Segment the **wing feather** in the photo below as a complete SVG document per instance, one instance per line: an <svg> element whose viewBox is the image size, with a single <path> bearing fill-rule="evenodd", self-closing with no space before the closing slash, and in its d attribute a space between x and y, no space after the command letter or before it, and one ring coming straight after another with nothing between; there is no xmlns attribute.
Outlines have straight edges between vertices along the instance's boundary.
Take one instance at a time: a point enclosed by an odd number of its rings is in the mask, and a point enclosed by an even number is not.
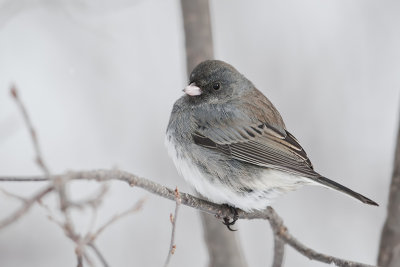
<svg viewBox="0 0 400 267"><path fill-rule="evenodd" d="M266 123L258 125L253 125L239 129L232 127L213 127L213 130L206 127L199 127L199 131L192 135L195 143L204 147L217 150L234 159L251 164L255 165L279 170L294 174L313 178L321 176L313 170L313 167L306 153L294 136L284 129L285 135Z"/></svg>

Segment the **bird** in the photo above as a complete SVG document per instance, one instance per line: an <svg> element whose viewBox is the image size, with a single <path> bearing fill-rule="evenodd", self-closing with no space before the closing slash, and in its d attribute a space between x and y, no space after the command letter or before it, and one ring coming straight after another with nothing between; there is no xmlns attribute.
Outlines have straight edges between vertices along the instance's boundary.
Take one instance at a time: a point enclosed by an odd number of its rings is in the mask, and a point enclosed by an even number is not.
<svg viewBox="0 0 400 267"><path fill-rule="evenodd" d="M296 138L288 131L280 114L271 101L242 74L229 64L220 60L207 60L198 64L190 74L188 84L183 90L184 94L174 103L165 135L165 142L170 156L179 172L190 185L204 198L214 203L227 205L235 215L232 221L228 218L224 218L224 224L231 230L230 226L238 219L237 208L247 212L264 210L279 196L307 185L316 185L340 191L366 204L378 206L376 202L316 172L307 154Z"/></svg>

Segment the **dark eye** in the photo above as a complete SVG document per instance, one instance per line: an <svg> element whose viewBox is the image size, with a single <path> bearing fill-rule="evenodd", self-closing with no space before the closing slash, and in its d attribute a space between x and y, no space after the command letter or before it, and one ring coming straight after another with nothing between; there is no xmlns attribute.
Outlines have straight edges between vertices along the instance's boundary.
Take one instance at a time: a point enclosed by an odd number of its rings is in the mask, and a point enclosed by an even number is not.
<svg viewBox="0 0 400 267"><path fill-rule="evenodd" d="M219 82L215 82L215 84L214 82L212 86L214 90L219 90L221 86Z"/></svg>

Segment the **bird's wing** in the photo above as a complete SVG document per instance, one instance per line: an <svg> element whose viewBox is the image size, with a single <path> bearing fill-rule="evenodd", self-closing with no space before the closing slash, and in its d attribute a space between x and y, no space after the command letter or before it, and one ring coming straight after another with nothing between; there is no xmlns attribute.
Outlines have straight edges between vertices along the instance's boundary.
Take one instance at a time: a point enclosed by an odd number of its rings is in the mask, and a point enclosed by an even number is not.
<svg viewBox="0 0 400 267"><path fill-rule="evenodd" d="M199 130L192 134L195 144L211 149L217 150L233 159L259 166L274 169L293 174L309 178L318 183L327 187L340 191L353 197L367 204L378 206L376 202L346 187L327 178L323 177L313 170L313 166L308 158L306 153L302 148L294 136L285 130L284 134L279 130L265 123L257 125L253 125L248 127L234 128L226 126L225 128L217 127L208 128L200 127Z"/></svg>
<svg viewBox="0 0 400 267"><path fill-rule="evenodd" d="M232 158L240 161L255 165L279 170L297 175L313 178L321 177L313 169L313 167L306 153L294 136L284 129L278 129L272 126L267 123L263 123L246 126L243 122L235 123L231 120L225 120L217 124L209 125L198 125L198 129L192 135L194 142L198 145L219 151Z"/></svg>
<svg viewBox="0 0 400 267"><path fill-rule="evenodd" d="M225 105L208 105L206 111L196 113L195 121L197 128L193 135L193 139L196 144L212 149L216 149L234 159L254 165L275 169L294 174L311 178L316 178L321 176L313 170L313 167L306 153L294 136L287 131L283 121L278 111L273 105L261 92L254 88L236 102L228 103Z"/></svg>
<svg viewBox="0 0 400 267"><path fill-rule="evenodd" d="M372 205L378 205L377 203L366 197L315 172L311 163L306 153L294 136L287 131L283 121L279 113L270 101L260 92L254 88L246 96L241 98L238 103L229 103L225 105L209 105L205 107L206 109L196 113L191 122L195 122L196 128L192 135L195 144L218 151L233 159L258 166L274 169L293 174L309 178L318 183L325 186L345 193L365 203Z"/></svg>

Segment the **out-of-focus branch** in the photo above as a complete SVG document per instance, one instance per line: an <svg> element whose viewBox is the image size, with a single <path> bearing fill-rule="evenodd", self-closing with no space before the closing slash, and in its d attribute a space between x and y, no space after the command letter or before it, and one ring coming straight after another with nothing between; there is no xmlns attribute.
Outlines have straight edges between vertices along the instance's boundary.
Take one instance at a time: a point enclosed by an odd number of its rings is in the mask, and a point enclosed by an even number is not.
<svg viewBox="0 0 400 267"><path fill-rule="evenodd" d="M20 212L15 214L19 216L14 218L21 217L32 205L28 204L37 202L46 194L53 190L57 192L60 208L64 218L63 222L59 223L68 238L69 237L76 245L77 266L83 266L82 256L85 257L85 252L81 248L79 235L75 231L70 215L70 211L71 205L67 194L66 183L66 179L52 179L50 171L44 160L41 147L40 147L36 131L25 106L22 101L15 86L13 85L10 90L11 94L20 110L27 128L29 132L33 146L36 158L35 161L43 172L45 176L51 180L51 184L47 189L42 191L25 203Z"/></svg>
<svg viewBox="0 0 400 267"><path fill-rule="evenodd" d="M46 195L55 189L54 188L53 186L46 186L46 187L38 192L33 196L27 199L26 200L21 208L17 210L10 216L0 221L0 230L6 227L15 222L20 218L27 213L34 204L39 201Z"/></svg>
<svg viewBox="0 0 400 267"><path fill-rule="evenodd" d="M83 258L81 254L77 254L77 267L83 267Z"/></svg>
<svg viewBox="0 0 400 267"><path fill-rule="evenodd" d="M274 233L286 244L292 247L300 253L312 260L316 260L322 262L331 264L332 263L338 266L357 267L371 267L371 265L354 262L320 253L304 245L291 235L284 224L282 220L272 207L269 207L263 211L247 212L238 209L238 215L239 219L258 219L269 220ZM92 180L100 182L115 180L126 182L131 186L139 187L149 192L167 199L175 201L175 190L169 188L149 180L121 170L96 170L92 171L86 171L70 172L66 174L56 175L52 176L59 179L66 178L73 180ZM187 193L180 192L181 204L187 206L197 209L205 213L211 214L217 218L221 218L228 217L233 218L234 215L228 207L210 202ZM18 181L18 177L0 177L0 181ZM21 181L36 180L43 177L21 177Z"/></svg>
<svg viewBox="0 0 400 267"><path fill-rule="evenodd" d="M29 131L36 157L35 161L39 166L42 170L45 175L45 176L49 177L50 173L50 172L43 158L36 131L34 127L27 111L19 95L15 86L13 85L10 90L12 96L16 102L20 110L26 125Z"/></svg>
<svg viewBox="0 0 400 267"><path fill-rule="evenodd" d="M25 107L21 99L15 86L11 86L10 92L20 110L30 135L34 149L36 162L44 173L44 177L39 179L32 179L35 181L42 181L47 180L50 184L32 197L27 199L8 193L3 190L7 195L23 201L23 206L11 215L0 222L0 229L5 227L14 222L27 213L34 203L39 202L49 213L48 217L64 230L65 235L75 243L75 253L77 257L77 266L83 266L83 259L92 267L93 263L86 252L84 247L88 246L92 248L96 255L105 267L109 266L104 257L94 244L95 239L104 229L122 217L139 209L143 205L143 200L138 202L135 206L122 214L114 217L106 224L93 234L89 230L87 234L83 237L75 231L73 223L70 214L70 210L74 208L83 208L89 205L93 210L93 219L91 225L93 227L97 209L107 191L107 184L104 184L98 194L93 198L86 199L78 202L72 202L68 196L67 185L70 179L68 176L52 176L43 158L36 131ZM59 208L65 220L59 221L53 218L51 210L47 206L39 201L50 192L55 192L59 200Z"/></svg>
<svg viewBox="0 0 400 267"><path fill-rule="evenodd" d="M272 267L281 267L283 264L285 248L285 243L281 240L279 236L275 234L274 237L274 255L273 260Z"/></svg>
<svg viewBox="0 0 400 267"><path fill-rule="evenodd" d="M92 243L104 230L117 221L130 214L138 211L141 209L145 201L144 197L143 199L140 200L133 206L129 209L113 217L102 226L94 233L92 234L88 234L86 239L88 239L87 243Z"/></svg>
<svg viewBox="0 0 400 267"><path fill-rule="evenodd" d="M196 65L205 60L214 58L211 22L209 0L181 0L181 6L185 41L186 63L187 75L191 72ZM205 243L207 247L209 255L209 267L243 267L247 266L240 247L240 244L233 233L228 233L220 223L206 213L200 213L203 226Z"/></svg>
<svg viewBox="0 0 400 267"><path fill-rule="evenodd" d="M175 204L175 209L174 216L171 212L170 217L170 219L172 226L171 236L170 245L167 258L165 262L164 267L167 267L169 264L171 256L172 255L174 254L176 249L175 240L175 235L176 225L178 214L179 207L181 203L181 199L179 190L176 187L175 192L175 200L176 206Z"/></svg>
<svg viewBox="0 0 400 267"><path fill-rule="evenodd" d="M190 73L197 64L207 59L213 59L214 55L213 50L213 46L211 25L209 7L209 0L181 0L181 5L185 38L186 61L187 73Z"/></svg>
<svg viewBox="0 0 400 267"><path fill-rule="evenodd" d="M387 217L384 226L382 230L379 253L378 260L378 265L385 267L393 267L400 266L400 122L397 137L397 142L395 150L395 155L392 179L390 187L389 200L387 210Z"/></svg>
<svg viewBox="0 0 400 267"><path fill-rule="evenodd" d="M88 246L91 247L94 252L101 262L103 266L104 267L109 267L109 265L104 257L97 247L94 243L89 243Z"/></svg>

